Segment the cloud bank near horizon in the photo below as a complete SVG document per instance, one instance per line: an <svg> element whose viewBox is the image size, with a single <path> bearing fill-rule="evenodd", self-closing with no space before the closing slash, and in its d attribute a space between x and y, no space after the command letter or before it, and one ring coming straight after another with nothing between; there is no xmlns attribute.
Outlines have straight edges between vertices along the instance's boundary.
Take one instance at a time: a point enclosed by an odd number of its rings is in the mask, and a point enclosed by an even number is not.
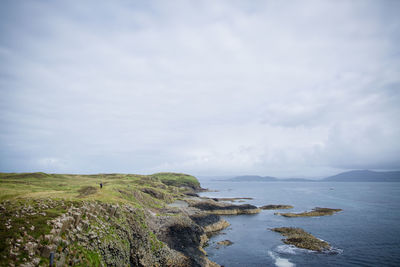
<svg viewBox="0 0 400 267"><path fill-rule="evenodd" d="M33 171L85 173L110 172L151 173L161 171L174 171L205 175L252 174L283 176L320 176L350 169L370 169L385 170L400 169L400 50L398 44L400 40L400 3L395 1L293 1L289 2L263 1L120 1L87 1L78 5L65 1L34 1L30 2L2 1L0 7L0 171Z"/></svg>

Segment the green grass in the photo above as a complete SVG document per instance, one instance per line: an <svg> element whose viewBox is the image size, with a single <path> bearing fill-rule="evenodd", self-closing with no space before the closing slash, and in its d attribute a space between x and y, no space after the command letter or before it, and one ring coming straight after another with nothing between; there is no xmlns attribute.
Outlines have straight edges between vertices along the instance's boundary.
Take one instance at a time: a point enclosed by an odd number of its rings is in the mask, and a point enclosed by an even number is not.
<svg viewBox="0 0 400 267"><path fill-rule="evenodd" d="M47 222L66 212L71 205L79 207L82 201L127 204L139 209L137 213L137 221L143 229L147 229L142 209L147 208L157 211L168 203L182 197L185 189L178 189L181 187L200 188L200 184L195 177L186 174L160 173L152 175L118 174L79 175L73 174L49 174L38 172L40 173L0 173L0 203L1 207L0 226L0 266L8 265L9 259L10 241L20 239L24 245L26 236L30 236L36 239L41 239L42 245L46 242L42 237L50 232L51 227ZM96 252L88 251L81 247L74 247L79 254L82 266L100 266L100 255ZM156 238L154 234L150 233L151 249L156 252L164 245ZM27 257L22 250L15 263L21 263ZM47 264L47 259L41 258L42 264ZM29 207L30 212L24 212ZM109 238L115 235L111 232ZM104 188L100 188L101 182Z"/></svg>
<svg viewBox="0 0 400 267"><path fill-rule="evenodd" d="M179 186L177 187L184 186L189 187L194 189L198 189L200 188L200 184L197 179L193 176L185 174L175 173L157 173L150 176L155 177L165 184L175 186Z"/></svg>
<svg viewBox="0 0 400 267"><path fill-rule="evenodd" d="M101 266L101 257L98 252L94 251L91 251L81 246L75 245L74 245L72 249L76 253L73 253L79 255L80 261L78 264L74 265L75 266L84 267L89 266L93 266L97 267Z"/></svg>
<svg viewBox="0 0 400 267"><path fill-rule="evenodd" d="M164 173L159 173L152 175L114 174L82 175L60 174L32 173L0 173L0 202L6 200L27 199L50 198L81 201L82 200L96 200L104 202L119 203L130 203L135 205L155 207L161 207L166 199L171 200L181 195L177 189L170 186L184 186L194 188L199 188L200 184L195 177L186 174ZM145 188L152 188L156 191L165 196L165 199L160 199L143 192ZM104 184L100 190L100 182Z"/></svg>

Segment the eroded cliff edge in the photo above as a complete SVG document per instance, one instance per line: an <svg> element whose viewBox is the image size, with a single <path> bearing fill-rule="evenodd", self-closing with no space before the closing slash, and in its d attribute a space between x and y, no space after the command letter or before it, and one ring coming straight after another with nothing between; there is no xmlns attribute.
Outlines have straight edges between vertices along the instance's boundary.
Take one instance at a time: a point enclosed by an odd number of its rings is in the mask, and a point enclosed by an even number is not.
<svg viewBox="0 0 400 267"><path fill-rule="evenodd" d="M196 191L201 190L200 184L193 176L171 173L160 173L152 175L103 174L99 175L64 175L39 173L17 174L1 173L0 178L0 213L0 266L48 266L52 257L55 266L83 265L88 266L219 266L207 258L203 248L208 239L207 234L226 228L229 224L211 211L217 209L223 214L240 211L246 214L246 207L238 207L222 204L212 200L196 197ZM181 206L167 205L176 201L189 204ZM201 209L202 203L207 203L207 210ZM254 213L253 207L247 213Z"/></svg>

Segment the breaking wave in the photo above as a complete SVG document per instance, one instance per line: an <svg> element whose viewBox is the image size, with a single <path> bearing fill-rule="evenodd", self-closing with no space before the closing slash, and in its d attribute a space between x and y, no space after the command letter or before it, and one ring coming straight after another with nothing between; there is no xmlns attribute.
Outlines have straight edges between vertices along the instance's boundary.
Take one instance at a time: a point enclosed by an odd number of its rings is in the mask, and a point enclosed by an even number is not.
<svg viewBox="0 0 400 267"><path fill-rule="evenodd" d="M275 260L275 266L280 267L293 267L296 265L288 260L289 259L282 258L276 255L277 254L271 251L268 251L268 255L274 260Z"/></svg>
<svg viewBox="0 0 400 267"><path fill-rule="evenodd" d="M317 252L310 250L299 248L298 248L293 245L279 245L273 250L276 252L280 254L284 254L295 255L299 253L316 253L335 254L340 254L344 251L343 250L338 248L332 247L331 249L321 252Z"/></svg>

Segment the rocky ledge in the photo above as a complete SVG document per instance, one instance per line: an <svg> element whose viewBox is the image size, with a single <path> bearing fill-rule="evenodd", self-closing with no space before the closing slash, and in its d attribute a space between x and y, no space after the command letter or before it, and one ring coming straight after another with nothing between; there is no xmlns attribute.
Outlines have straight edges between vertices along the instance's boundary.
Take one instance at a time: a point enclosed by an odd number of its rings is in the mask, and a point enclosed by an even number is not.
<svg viewBox="0 0 400 267"><path fill-rule="evenodd" d="M280 215L286 217L308 217L321 216L332 215L337 212L342 211L342 209L338 209L324 208L316 207L311 211L299 213L275 213L275 215Z"/></svg>
<svg viewBox="0 0 400 267"><path fill-rule="evenodd" d="M259 213L261 210L255 206L253 205L248 204L236 205L220 202L211 199L209 200L201 200L203 201L191 200L189 202L189 206L192 207L199 209L210 214L225 215L251 214Z"/></svg>
<svg viewBox="0 0 400 267"><path fill-rule="evenodd" d="M283 205L279 204L277 205L271 204L269 205L265 205L260 207L260 209L265 210L269 210L286 209L291 209L294 207L290 205Z"/></svg>
<svg viewBox="0 0 400 267"><path fill-rule="evenodd" d="M219 216L214 214L199 214L195 215L189 217L200 226L202 227L205 233L209 234L217 232L226 228L230 225L227 221L223 219Z"/></svg>
<svg viewBox="0 0 400 267"><path fill-rule="evenodd" d="M287 238L282 240L286 244L297 246L295 247L316 251L320 252L331 249L331 247L328 243L317 238L300 228L286 227L282 227L278 228L274 228L270 230L277 232L286 237Z"/></svg>
<svg viewBox="0 0 400 267"><path fill-rule="evenodd" d="M241 202L245 200L252 200L253 198L246 197L238 198L240 197L237 197L233 198L212 198L212 200L217 201L225 201L234 202L238 201Z"/></svg>
<svg viewBox="0 0 400 267"><path fill-rule="evenodd" d="M233 242L229 240L225 240L217 242L218 245L221 246L229 246L233 244ZM217 248L219 248L218 246Z"/></svg>

